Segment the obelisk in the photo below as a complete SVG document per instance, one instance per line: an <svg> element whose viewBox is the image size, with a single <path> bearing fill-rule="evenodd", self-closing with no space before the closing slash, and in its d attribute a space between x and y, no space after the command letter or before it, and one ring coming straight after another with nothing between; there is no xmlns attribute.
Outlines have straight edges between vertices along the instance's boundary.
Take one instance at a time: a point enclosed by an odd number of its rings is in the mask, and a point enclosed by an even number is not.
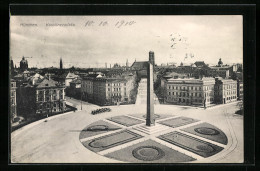
<svg viewBox="0 0 260 171"><path fill-rule="evenodd" d="M153 88L153 64L150 63L150 61L148 62L147 73L147 109L146 122L146 126L151 126L155 125L154 112L154 97L153 93L154 95Z"/></svg>

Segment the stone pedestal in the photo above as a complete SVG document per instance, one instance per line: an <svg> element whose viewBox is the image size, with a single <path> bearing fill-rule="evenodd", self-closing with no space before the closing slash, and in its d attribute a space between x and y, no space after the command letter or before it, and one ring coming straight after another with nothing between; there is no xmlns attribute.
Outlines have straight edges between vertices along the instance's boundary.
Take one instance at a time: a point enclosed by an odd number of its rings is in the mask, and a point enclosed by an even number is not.
<svg viewBox="0 0 260 171"><path fill-rule="evenodd" d="M147 109L146 122L146 126L153 126L155 124L154 111L154 104L153 81L153 65L149 62L148 61L147 74Z"/></svg>

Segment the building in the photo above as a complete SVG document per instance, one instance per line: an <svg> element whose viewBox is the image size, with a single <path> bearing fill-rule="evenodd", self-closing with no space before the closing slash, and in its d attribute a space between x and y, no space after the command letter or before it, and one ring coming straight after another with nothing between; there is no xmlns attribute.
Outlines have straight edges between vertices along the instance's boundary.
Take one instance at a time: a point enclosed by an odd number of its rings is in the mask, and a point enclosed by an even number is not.
<svg viewBox="0 0 260 171"><path fill-rule="evenodd" d="M220 67L224 66L223 65L223 62L221 60L221 58L220 58L217 66Z"/></svg>
<svg viewBox="0 0 260 171"><path fill-rule="evenodd" d="M24 56L20 62L20 71L24 71L28 69L28 62L25 58Z"/></svg>
<svg viewBox="0 0 260 171"><path fill-rule="evenodd" d="M147 61L137 61L139 62L136 61L132 64L131 69L134 70L138 71L142 70L146 70L148 65L147 66Z"/></svg>
<svg viewBox="0 0 260 171"><path fill-rule="evenodd" d="M68 87L70 86L70 82L78 78L79 76L73 73L70 72L66 75L65 80L65 86Z"/></svg>
<svg viewBox="0 0 260 171"><path fill-rule="evenodd" d="M17 109L16 94L16 89L17 89L15 80L11 80L10 89L10 119L12 123L15 120L13 119L17 117Z"/></svg>
<svg viewBox="0 0 260 171"><path fill-rule="evenodd" d="M41 116L45 115L58 113L66 110L65 99L64 97L65 95L64 91L65 87L57 82L49 78L45 78L39 82L37 82L33 85L29 83L26 85L21 86L17 88L17 112L20 117L20 115L26 118L33 116Z"/></svg>
<svg viewBox="0 0 260 171"><path fill-rule="evenodd" d="M197 61L194 63L197 68L202 68L206 66L208 66L203 62L205 61Z"/></svg>
<svg viewBox="0 0 260 171"><path fill-rule="evenodd" d="M237 98L238 100L242 100L243 98L243 81L241 80L237 80Z"/></svg>
<svg viewBox="0 0 260 171"><path fill-rule="evenodd" d="M196 79L192 78L188 79L187 78L181 79L182 78L176 79L172 78L167 80L165 84L165 97L164 102L172 104L192 105L203 106L205 103L206 107L214 102L214 86L215 82L214 78L207 78L205 77L201 79Z"/></svg>
<svg viewBox="0 0 260 171"><path fill-rule="evenodd" d="M165 74L161 76L161 81L160 79L161 83L161 87L165 87L164 86L168 79L175 78L173 79L182 78L188 78L187 74L181 74L174 72L166 72Z"/></svg>
<svg viewBox="0 0 260 171"><path fill-rule="evenodd" d="M111 78L105 77L101 78L93 77L88 76L83 78L82 83L82 88L81 86L83 97L83 99L98 105L114 105L120 103L129 103L131 100L131 92L134 88L135 83L136 79L136 74L129 73L121 76L121 78Z"/></svg>
<svg viewBox="0 0 260 171"><path fill-rule="evenodd" d="M232 102L237 100L237 81L230 79L225 79L221 78L217 77L219 78L215 78L215 91L214 100L216 104L224 104Z"/></svg>
<svg viewBox="0 0 260 171"><path fill-rule="evenodd" d="M82 95L82 99L89 102L93 102L94 97L93 90L93 83L95 78L99 78L103 77L99 74L90 74L82 78L81 87Z"/></svg>
<svg viewBox="0 0 260 171"><path fill-rule="evenodd" d="M82 82L81 78L78 78L70 82L70 86L66 88L66 95L72 97L76 97L74 98L80 99L82 98L81 87L81 82Z"/></svg>
<svg viewBox="0 0 260 171"><path fill-rule="evenodd" d="M36 74L30 77L29 80L29 84L34 85L42 81L44 78L43 76L37 73Z"/></svg>
<svg viewBox="0 0 260 171"><path fill-rule="evenodd" d="M59 84L55 81L49 78L45 78L40 84L36 86L36 113L37 115L57 113L62 111L63 113L66 109L65 98L65 88L63 85Z"/></svg>

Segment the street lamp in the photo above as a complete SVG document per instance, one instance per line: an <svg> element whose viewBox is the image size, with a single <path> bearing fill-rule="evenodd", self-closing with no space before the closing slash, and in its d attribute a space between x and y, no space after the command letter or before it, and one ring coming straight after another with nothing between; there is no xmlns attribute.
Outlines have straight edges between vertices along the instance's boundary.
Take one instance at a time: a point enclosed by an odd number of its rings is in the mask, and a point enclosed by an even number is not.
<svg viewBox="0 0 260 171"><path fill-rule="evenodd" d="M83 91L81 94L81 111L82 109L82 99Z"/></svg>

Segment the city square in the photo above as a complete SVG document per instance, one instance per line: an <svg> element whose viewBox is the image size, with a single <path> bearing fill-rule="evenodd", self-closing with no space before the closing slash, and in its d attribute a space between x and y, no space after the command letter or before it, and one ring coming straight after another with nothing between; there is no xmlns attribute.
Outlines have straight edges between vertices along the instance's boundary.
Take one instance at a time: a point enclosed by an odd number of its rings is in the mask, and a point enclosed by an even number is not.
<svg viewBox="0 0 260 171"><path fill-rule="evenodd" d="M167 115L167 117L162 119L182 117L194 118L199 118L200 121L180 127L167 129L163 132L158 132L151 136L126 126L108 120L105 118L112 118L118 116L124 116L145 122L145 119L140 119L146 111L145 105L131 105L111 106L112 111L108 113L104 113L97 115L90 115L91 110L98 106L83 102L82 111L73 112L48 118L48 123L43 120L38 121L32 126L28 125L16 131L11 134L11 160L15 163L24 163L28 162L37 163L73 163L77 162L84 163L96 163L145 162L153 162L153 159L148 161L136 159L131 152L131 150L144 146L155 147L164 150L164 156L160 159L154 160L154 162L189 162L193 163L210 162L216 163L243 162L243 116L234 114L237 109L236 103L227 104L223 106L212 107L207 109L181 106L155 105L155 113L162 116ZM174 145L161 140L155 135L161 135L173 131L177 131L205 142L217 145L223 149L216 154L210 157L203 157L189 150ZM102 150L97 153L90 150L83 145L84 142L100 137L118 133L123 130L128 130L141 136L141 138L117 145L113 147ZM213 125L216 130L220 129L227 137L228 142L225 144L189 133L183 130L188 127L206 123ZM97 132L91 135L86 135L87 138L81 135L88 126L94 123L101 125L107 124L109 128L113 125L115 129L105 131ZM80 109L81 103L79 100L71 99L67 100ZM222 108L219 110L214 110L214 108ZM157 152L152 150L149 154ZM178 158L171 157L172 154ZM129 154L124 151L130 151ZM139 117L133 117L134 115Z"/></svg>

